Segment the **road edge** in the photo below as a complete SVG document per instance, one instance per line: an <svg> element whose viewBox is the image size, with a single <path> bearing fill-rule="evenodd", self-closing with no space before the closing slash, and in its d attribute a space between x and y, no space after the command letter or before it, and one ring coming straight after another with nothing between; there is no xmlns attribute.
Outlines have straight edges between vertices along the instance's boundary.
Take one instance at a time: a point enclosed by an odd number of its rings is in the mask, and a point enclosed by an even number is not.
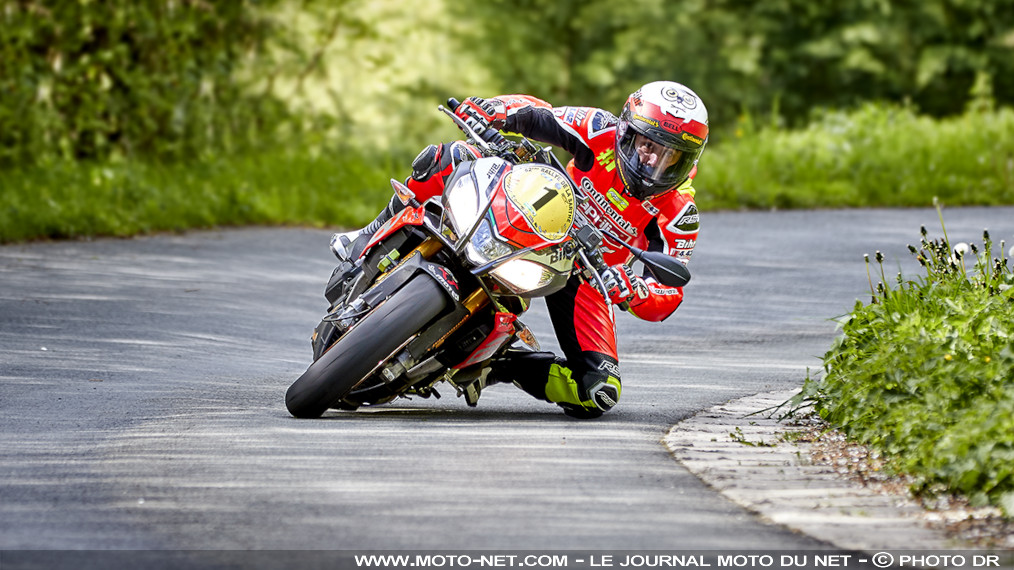
<svg viewBox="0 0 1014 570"><path fill-rule="evenodd" d="M756 394L711 407L671 427L662 440L675 459L697 477L733 502L773 522L846 550L873 552L892 549L943 550L962 547L941 530L929 527L920 517L924 509L907 497L879 493L847 478L828 466L813 464L810 457L811 444L794 440L786 435L803 430L780 421L774 409L798 393L798 389Z"/></svg>

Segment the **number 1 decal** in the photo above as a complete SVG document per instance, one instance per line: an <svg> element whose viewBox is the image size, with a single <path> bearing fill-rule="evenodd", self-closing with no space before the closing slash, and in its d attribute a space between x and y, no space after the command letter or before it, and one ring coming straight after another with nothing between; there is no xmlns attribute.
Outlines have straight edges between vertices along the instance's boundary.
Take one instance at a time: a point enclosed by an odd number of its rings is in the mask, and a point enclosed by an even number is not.
<svg viewBox="0 0 1014 570"><path fill-rule="evenodd" d="M559 195L559 191L555 188L546 188L543 196L533 203L533 205L536 210L540 210L544 206L550 202L557 196Z"/></svg>

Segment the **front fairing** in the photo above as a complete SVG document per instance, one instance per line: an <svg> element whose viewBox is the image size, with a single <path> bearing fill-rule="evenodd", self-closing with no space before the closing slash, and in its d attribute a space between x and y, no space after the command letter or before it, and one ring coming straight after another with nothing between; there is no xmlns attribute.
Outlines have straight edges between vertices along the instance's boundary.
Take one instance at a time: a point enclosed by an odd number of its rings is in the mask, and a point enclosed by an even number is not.
<svg viewBox="0 0 1014 570"><path fill-rule="evenodd" d="M483 158L475 161L462 171L453 175L443 196L442 232L460 254L490 277L509 294L526 297L544 296L563 288L573 270L573 257L569 232L573 224L576 203L571 184L561 172L543 164L513 165L497 158Z"/></svg>

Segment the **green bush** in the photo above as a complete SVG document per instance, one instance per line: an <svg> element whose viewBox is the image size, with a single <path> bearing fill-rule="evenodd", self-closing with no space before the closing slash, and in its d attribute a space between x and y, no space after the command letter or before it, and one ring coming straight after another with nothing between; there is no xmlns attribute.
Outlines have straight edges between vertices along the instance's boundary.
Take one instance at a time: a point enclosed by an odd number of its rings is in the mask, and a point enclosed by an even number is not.
<svg viewBox="0 0 1014 570"><path fill-rule="evenodd" d="M788 130L773 126L754 127L748 116L741 119L740 137L711 146L701 159L698 196L702 209L729 208L793 208L926 206L934 195L949 203L968 205L1014 204L1014 111L1008 108L971 110L957 117L938 119L917 115L911 108L869 104L855 111L823 111L803 130Z"/></svg>
<svg viewBox="0 0 1014 570"><path fill-rule="evenodd" d="M880 450L894 470L915 475L917 492L931 492L944 489L969 496L974 504L993 503L1014 516L1014 291L1014 276L1002 250L996 257L987 232L981 252L974 245L965 256L954 253L946 237L929 242L924 228L921 248L909 247L927 271L925 278L905 281L899 273L896 288L886 287L881 255L877 252L881 278L868 305L857 303L852 314L843 319L843 333L823 358L825 373L822 379L807 378L800 399L812 400L821 416L856 440Z"/></svg>
<svg viewBox="0 0 1014 570"><path fill-rule="evenodd" d="M104 159L112 156L186 158L208 151L240 147L271 133L289 113L275 97L251 91L249 84L238 80L237 70L255 60L271 36L269 21L259 8L274 1L199 2L144 0L62 0L47 2L5 2L0 10L0 168L54 159Z"/></svg>
<svg viewBox="0 0 1014 570"><path fill-rule="evenodd" d="M1009 0L955 0L815 2L811 0L726 1L594 0L492 0L484 2L449 2L447 9L461 25L465 48L459 51L493 72L494 91L534 93L556 104L590 105L618 111L627 95L646 82L669 79L692 87L708 106L715 130L723 130L741 108L756 112L776 106L782 118L797 127L806 122L808 111L816 107L848 108L869 100L912 101L920 110L938 116L962 113L960 104L971 91L992 92L1000 103L1014 105L1014 4ZM503 15L510 14L510 33L504 33Z"/></svg>

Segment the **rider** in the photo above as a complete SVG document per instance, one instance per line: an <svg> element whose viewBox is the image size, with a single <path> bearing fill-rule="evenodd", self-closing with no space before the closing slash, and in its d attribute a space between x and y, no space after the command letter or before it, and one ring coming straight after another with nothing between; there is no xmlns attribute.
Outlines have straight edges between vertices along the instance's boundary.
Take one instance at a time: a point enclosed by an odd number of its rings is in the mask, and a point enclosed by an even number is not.
<svg viewBox="0 0 1014 570"><path fill-rule="evenodd" d="M708 139L708 116L704 104L692 90L675 82L661 81L647 84L629 96L618 118L603 109L570 106L554 108L546 102L528 95L506 95L485 99L470 97L453 111L479 134L490 128L515 133L562 148L574 156L566 167L569 175L590 197L583 207L585 215L598 226L642 249L662 252L688 263L697 239L699 220L692 184L698 160ZM599 292L575 275L564 289L545 299L565 359L547 352L512 352L511 358L495 362L484 384L511 381L533 396L560 405L569 416L598 417L618 402L621 389L613 314ZM611 303L629 302L629 312L647 321L663 321L682 303L683 289L660 285L646 272L639 276L629 267L633 257L628 250L607 240L601 245L608 270L604 277ZM459 161L478 158L473 149L459 141L426 147L413 162L413 172L407 183L420 201L440 195L448 176ZM338 237L337 249L354 248L346 238L372 233L392 214L389 206L370 227Z"/></svg>

